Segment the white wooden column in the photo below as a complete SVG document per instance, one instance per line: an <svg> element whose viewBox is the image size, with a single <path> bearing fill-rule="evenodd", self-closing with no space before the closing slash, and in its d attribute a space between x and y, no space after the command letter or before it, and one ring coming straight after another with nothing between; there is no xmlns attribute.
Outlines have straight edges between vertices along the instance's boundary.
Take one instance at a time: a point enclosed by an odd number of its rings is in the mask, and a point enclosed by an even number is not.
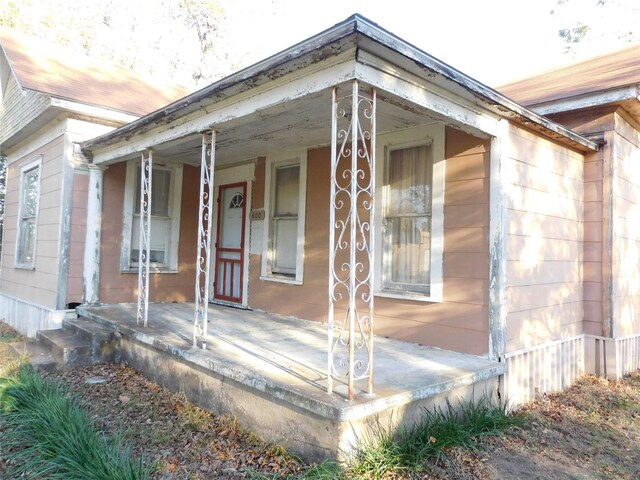
<svg viewBox="0 0 640 480"><path fill-rule="evenodd" d="M497 136L491 140L490 163L490 203L489 250L490 254L489 273L489 358L500 361L505 353L507 333L506 326L507 309L506 304L506 292L507 282L506 278L507 246L507 201L509 174L508 176L509 146L508 137L509 125L507 120L499 120Z"/></svg>
<svg viewBox="0 0 640 480"><path fill-rule="evenodd" d="M141 155L140 183L140 206L139 239L138 276L138 294L137 317L137 324L147 327L148 317L149 271L151 210L152 194L152 151L148 150Z"/></svg>
<svg viewBox="0 0 640 480"><path fill-rule="evenodd" d="M201 164L198 227L198 234L195 287L195 301L193 345L197 346L199 339L203 350L206 348L210 276L211 252L211 237L214 205L213 198L215 155L216 132L212 131L202 134Z"/></svg>
<svg viewBox="0 0 640 480"><path fill-rule="evenodd" d="M94 305L99 304L101 236L102 210L103 188L103 180L104 172L107 167L90 164L88 165L89 175L89 186L87 206L87 213L85 243L83 276L84 284L84 293L83 304L88 305Z"/></svg>

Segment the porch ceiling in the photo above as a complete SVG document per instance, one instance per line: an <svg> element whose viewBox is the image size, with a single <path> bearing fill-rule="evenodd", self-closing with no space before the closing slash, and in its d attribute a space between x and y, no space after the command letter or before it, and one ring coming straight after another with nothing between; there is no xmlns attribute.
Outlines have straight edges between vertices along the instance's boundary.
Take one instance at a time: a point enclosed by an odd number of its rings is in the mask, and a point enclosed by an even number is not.
<svg viewBox="0 0 640 480"><path fill-rule="evenodd" d="M216 146L216 165L226 165L263 156L276 151L303 147L307 148L331 144L331 88L283 103L214 126L217 133ZM378 91L377 118L377 133L382 133L437 121L428 109L412 104L392 94ZM157 145L153 149L156 157L177 160L194 165L200 163L201 145L201 134L192 134L175 140ZM346 93L350 91L350 84L345 83L339 87L339 91ZM118 161L137 158L140 154L132 154Z"/></svg>

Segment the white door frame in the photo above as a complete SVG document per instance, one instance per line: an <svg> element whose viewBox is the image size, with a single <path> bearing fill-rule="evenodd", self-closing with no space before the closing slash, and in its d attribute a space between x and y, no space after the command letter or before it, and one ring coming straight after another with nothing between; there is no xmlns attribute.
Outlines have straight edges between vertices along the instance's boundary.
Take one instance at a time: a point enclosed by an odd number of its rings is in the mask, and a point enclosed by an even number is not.
<svg viewBox="0 0 640 480"><path fill-rule="evenodd" d="M235 183L246 182L247 186L245 203L246 201L245 225L243 242L244 248L243 269L242 300L240 304L233 303L233 305L248 307L248 301L249 265L250 243L250 219L252 192L252 184L254 179L255 163L251 163L238 166L216 169L214 177L214 198L216 202L213 214L212 240L211 244L210 267L212 274L210 277L210 296L209 300L211 303L226 304L231 304L230 302L226 302L214 299L214 291L213 284L216 278L215 269L216 250L218 218L219 209L217 203L219 196L219 186Z"/></svg>

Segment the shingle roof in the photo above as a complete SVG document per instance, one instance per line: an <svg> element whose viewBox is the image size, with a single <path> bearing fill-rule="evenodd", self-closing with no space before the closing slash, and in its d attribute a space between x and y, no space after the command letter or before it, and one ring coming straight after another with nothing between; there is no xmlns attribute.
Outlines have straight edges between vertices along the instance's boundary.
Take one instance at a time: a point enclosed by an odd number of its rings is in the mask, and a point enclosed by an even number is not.
<svg viewBox="0 0 640 480"><path fill-rule="evenodd" d="M0 44L21 87L57 97L138 115L144 115L154 111L190 93L185 87L163 84L152 81L124 68L96 60L71 50L53 46L40 39L26 36L14 30L0 28Z"/></svg>
<svg viewBox="0 0 640 480"><path fill-rule="evenodd" d="M631 47L540 74L529 78L511 83L497 88L504 95L523 105L528 106L619 88L632 85L640 84L640 43Z"/></svg>

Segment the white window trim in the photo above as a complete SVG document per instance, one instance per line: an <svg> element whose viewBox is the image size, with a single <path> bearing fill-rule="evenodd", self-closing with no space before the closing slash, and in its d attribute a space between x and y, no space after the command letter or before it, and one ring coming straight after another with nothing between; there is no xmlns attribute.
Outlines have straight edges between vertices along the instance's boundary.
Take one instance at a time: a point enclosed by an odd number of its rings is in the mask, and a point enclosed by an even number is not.
<svg viewBox="0 0 640 480"><path fill-rule="evenodd" d="M430 124L379 135L377 139L376 152L376 199L375 222L375 240L377 248L374 253L375 257L374 292L376 296L430 302L442 302L443 292L443 264L444 218L445 158L445 127L441 124ZM383 248L384 244L382 223L386 207L383 189L388 152L392 148L407 148L431 143L433 160L432 183L431 239L429 293L392 291L383 289Z"/></svg>
<svg viewBox="0 0 640 480"><path fill-rule="evenodd" d="M291 284L302 285L304 276L304 254L305 232L307 169L307 149L279 153L267 156L265 168L265 197L264 201L265 217L265 223L263 231L263 243L261 273L260 279L264 280ZM273 171L278 167L298 164L300 167L297 235L296 264L295 278L276 274L271 272L270 238L271 222L271 205L273 201Z"/></svg>
<svg viewBox="0 0 640 480"><path fill-rule="evenodd" d="M17 220L15 258L15 268L30 270L35 270L37 247L39 216L39 204L41 195L42 177L42 155L38 155L35 159L31 161L22 167L21 166L20 175L19 212ZM23 198L24 192L24 176L27 171L38 169L38 194L36 200L35 230L34 235L34 247L33 258L31 262L23 262L19 261L19 256L20 246L22 242L21 229L21 223L24 206Z"/></svg>
<svg viewBox="0 0 640 480"><path fill-rule="evenodd" d="M169 206L171 219L169 249L169 260L167 266L158 267L151 264L150 271L157 273L178 273L178 255L182 190L183 176L183 167L182 163L159 160L154 159L153 168L159 167L171 170L171 183L169 197ZM120 269L121 273L138 273L138 264L132 265L130 261L133 218L135 208L134 204L136 187L136 174L140 167L138 160L127 161L126 172L123 215L122 249L121 247Z"/></svg>

